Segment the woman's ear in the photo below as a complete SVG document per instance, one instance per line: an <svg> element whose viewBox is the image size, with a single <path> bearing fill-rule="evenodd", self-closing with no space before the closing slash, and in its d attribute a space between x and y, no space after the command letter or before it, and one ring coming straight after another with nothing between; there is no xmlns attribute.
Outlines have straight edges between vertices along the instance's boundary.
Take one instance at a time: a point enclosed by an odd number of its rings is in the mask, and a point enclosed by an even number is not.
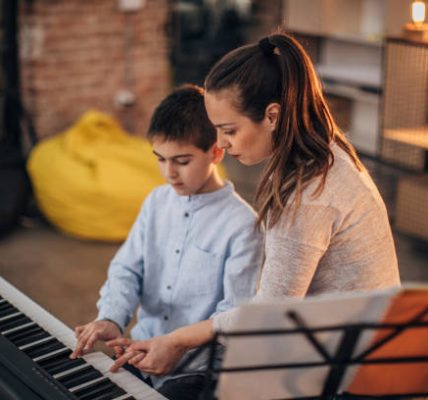
<svg viewBox="0 0 428 400"><path fill-rule="evenodd" d="M265 112L265 116L266 120L272 129L272 130L275 129L278 121L280 111L280 107L281 108L279 103L270 103L266 108Z"/></svg>
<svg viewBox="0 0 428 400"><path fill-rule="evenodd" d="M211 150L213 158L212 157L212 162L215 164L219 164L223 159L225 150L220 148L215 144L214 144Z"/></svg>

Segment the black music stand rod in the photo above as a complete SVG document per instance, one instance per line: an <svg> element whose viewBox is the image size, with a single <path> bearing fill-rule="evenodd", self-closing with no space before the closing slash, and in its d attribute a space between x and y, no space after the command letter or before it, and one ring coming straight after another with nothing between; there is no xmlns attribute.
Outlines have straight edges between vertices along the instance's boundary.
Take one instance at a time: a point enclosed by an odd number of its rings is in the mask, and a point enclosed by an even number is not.
<svg viewBox="0 0 428 400"><path fill-rule="evenodd" d="M428 313L428 306L404 323L393 324L377 323L363 323L347 325L341 325L312 328L307 327L303 319L294 311L287 311L286 315L298 328L288 329L251 331L217 332L210 346L210 355L205 377L205 386L201 400L211 400L215 399L212 389L212 379L219 373L229 373L276 369L284 369L328 366L330 369L320 396L295 398L294 400L331 400L336 396L348 367L352 365L375 364L399 364L423 362L428 362L428 356L395 357L366 359L368 356L408 329L414 329L428 327L428 323L422 320ZM323 358L323 362L291 363L241 367L215 368L215 356L218 338L256 336L286 335L297 333L304 335L308 342ZM353 356L358 340L363 332L367 330L380 330L382 329L393 329L393 332L377 342L357 356ZM325 348L316 338L315 334L321 332L332 332L341 331L343 335L335 355L331 356ZM428 396L428 392L424 393L393 394L389 395L375 396L358 395L344 392L341 398L364 399L407 399Z"/></svg>

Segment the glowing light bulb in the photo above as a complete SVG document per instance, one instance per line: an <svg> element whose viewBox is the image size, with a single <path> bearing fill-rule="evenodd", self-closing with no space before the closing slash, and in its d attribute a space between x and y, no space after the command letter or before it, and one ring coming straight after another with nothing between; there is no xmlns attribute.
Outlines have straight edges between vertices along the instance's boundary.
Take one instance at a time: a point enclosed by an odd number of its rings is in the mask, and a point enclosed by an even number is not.
<svg viewBox="0 0 428 400"><path fill-rule="evenodd" d="M412 20L414 24L419 25L425 22L425 10L426 6L424 1L413 1L412 6L411 4L412 10Z"/></svg>

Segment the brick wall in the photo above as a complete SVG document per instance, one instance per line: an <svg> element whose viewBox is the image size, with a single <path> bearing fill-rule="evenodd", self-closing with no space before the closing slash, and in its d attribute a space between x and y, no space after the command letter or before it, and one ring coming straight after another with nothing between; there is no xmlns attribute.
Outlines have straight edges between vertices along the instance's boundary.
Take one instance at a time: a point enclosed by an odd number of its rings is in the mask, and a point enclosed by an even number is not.
<svg viewBox="0 0 428 400"><path fill-rule="evenodd" d="M168 15L168 0L145 0L141 9L134 12L124 12L119 9L119 0L34 0L20 2L19 25L22 91L25 106L32 117L39 137L46 137L62 131L73 123L87 110L95 108L114 116L120 120L125 129L138 134L144 134L151 114L154 108L170 89L170 72L165 26ZM117 94L125 90L135 94L135 105L119 108L116 103Z"/></svg>

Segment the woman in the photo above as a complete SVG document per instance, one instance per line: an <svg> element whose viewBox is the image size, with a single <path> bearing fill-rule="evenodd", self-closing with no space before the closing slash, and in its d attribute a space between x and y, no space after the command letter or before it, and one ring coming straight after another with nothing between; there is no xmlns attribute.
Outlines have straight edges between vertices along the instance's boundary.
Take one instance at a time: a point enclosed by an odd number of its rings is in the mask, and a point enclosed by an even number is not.
<svg viewBox="0 0 428 400"><path fill-rule="evenodd" d="M216 127L218 145L247 166L267 160L265 170L258 187L256 202L259 214L258 223L266 225L265 258L256 301L276 300L288 297L301 297L329 292L360 291L396 286L400 284L396 255L385 206L378 191L352 146L335 124L322 93L321 85L309 58L299 43L289 36L281 33L262 39L259 43L241 47L227 54L212 68L205 81L205 103L210 120ZM156 374L167 373L186 350L207 343L213 336L214 330L223 330L231 325L235 314L233 310L218 315L211 320L185 327L149 341L132 343L124 339L109 344L129 346L128 350L117 362L115 368L128 361L145 372Z"/></svg>

